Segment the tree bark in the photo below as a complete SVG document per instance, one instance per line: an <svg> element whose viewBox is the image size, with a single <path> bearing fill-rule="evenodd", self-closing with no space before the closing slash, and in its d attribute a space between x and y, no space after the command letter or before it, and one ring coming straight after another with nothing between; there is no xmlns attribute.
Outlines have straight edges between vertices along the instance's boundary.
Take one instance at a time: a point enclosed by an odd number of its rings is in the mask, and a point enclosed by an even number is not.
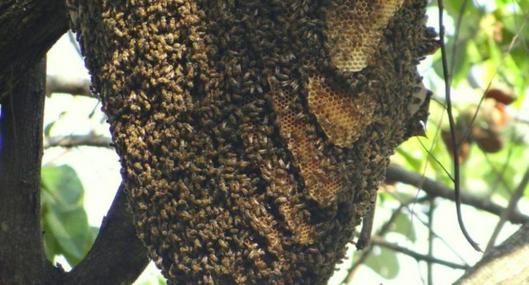
<svg viewBox="0 0 529 285"><path fill-rule="evenodd" d="M145 249L137 237L132 223L132 219L122 186L118 191L109 212L102 225L96 241L85 259L70 272L65 273L54 267L47 261L43 249L40 219L40 169L42 153L42 124L45 88L45 64L43 60L21 80L1 105L0 131L0 284L120 284L133 282L143 270L148 262Z"/></svg>
<svg viewBox="0 0 529 285"><path fill-rule="evenodd" d="M43 248L40 220L40 172L42 152L42 127L45 87L45 60L42 60L25 74L1 103L0 131L0 284L41 284L46 276L46 259Z"/></svg>
<svg viewBox="0 0 529 285"><path fill-rule="evenodd" d="M4 0L0 4L0 101L16 84L28 70L34 66L36 62L44 56L46 52L68 28L68 23L64 0Z"/></svg>
<svg viewBox="0 0 529 285"><path fill-rule="evenodd" d="M493 285L502 284L506 285L515 284L529 284L529 225L525 224L517 232L500 245L491 250L475 265L466 272L455 284L462 285Z"/></svg>
<svg viewBox="0 0 529 285"><path fill-rule="evenodd" d="M40 219L40 171L42 151L42 121L45 92L45 61L36 64L59 37L67 30L68 24L66 11L63 0L12 0L1 2L0 7L0 102L1 107L0 120L0 284L117 284L130 283L136 279L148 262L143 246L136 236L132 224L132 218L127 209L126 201L120 189L94 245L86 258L71 272L65 273L51 265L44 255Z"/></svg>
<svg viewBox="0 0 529 285"><path fill-rule="evenodd" d="M122 184L118 190L110 209L107 215L104 219L97 238L89 253L73 270L64 276L64 278L60 284L82 285L101 284L110 285L129 284L136 280L148 263L146 251L142 243L136 236L135 230L132 222L132 218Z"/></svg>

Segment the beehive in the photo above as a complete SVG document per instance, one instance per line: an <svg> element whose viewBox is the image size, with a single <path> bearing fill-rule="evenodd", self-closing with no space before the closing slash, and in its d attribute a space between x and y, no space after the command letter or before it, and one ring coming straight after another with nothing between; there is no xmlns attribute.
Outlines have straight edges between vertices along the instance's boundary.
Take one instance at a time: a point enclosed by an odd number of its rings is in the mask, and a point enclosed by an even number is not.
<svg viewBox="0 0 529 285"><path fill-rule="evenodd" d="M88 0L77 1L80 36L95 91L101 98L119 157L138 236L170 284L324 284L334 271L334 266L345 255L345 246L353 237L354 228L372 205L390 155L396 146L408 136L405 128L413 118L405 111L420 79L414 66L428 45L425 35L424 18L425 0L409 0L400 9L379 1L314 1L294 0L288 1ZM342 52L353 42L354 53L360 53L364 59L359 61ZM359 71L333 73L327 69L332 64L339 71ZM365 31L352 28L351 23L364 27ZM376 24L368 23L367 16L374 17Z"/></svg>

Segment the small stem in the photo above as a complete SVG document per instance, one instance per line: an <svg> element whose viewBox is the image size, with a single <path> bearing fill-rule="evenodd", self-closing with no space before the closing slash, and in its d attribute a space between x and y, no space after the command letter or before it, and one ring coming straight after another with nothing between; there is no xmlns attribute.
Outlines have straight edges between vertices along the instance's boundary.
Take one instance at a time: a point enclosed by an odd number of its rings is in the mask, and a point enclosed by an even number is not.
<svg viewBox="0 0 529 285"><path fill-rule="evenodd" d="M465 270L470 267L465 265L455 263L437 258L422 254L396 244L388 242L378 237L373 237L373 245L375 245L387 248L397 252L402 253L411 257L419 261L426 261L442 265L451 268Z"/></svg>
<svg viewBox="0 0 529 285"><path fill-rule="evenodd" d="M391 226L395 221L404 208L413 203L420 203L424 201L428 197L422 197L417 199L412 199L408 201L401 204L398 208L394 210L391 216L379 229L376 234L378 236L383 236L389 231ZM348 284L352 281L354 274L359 266L364 263L367 258L371 252L373 248L373 244L370 243L362 252L360 256L352 265L348 270L345 278L339 283L344 285Z"/></svg>
<svg viewBox="0 0 529 285"><path fill-rule="evenodd" d="M427 178L417 173L409 171L395 164L390 164L387 169L386 175L389 180L399 182L418 187L419 186L428 196L435 197L441 197L446 199L455 200L454 190L441 183L429 178ZM493 214L500 216L503 212L505 208L491 201L485 197L481 197L467 193L462 193L461 198L462 203ZM508 217L508 221L518 224L523 224L529 222L529 217L521 213L518 210L514 209Z"/></svg>
<svg viewBox="0 0 529 285"><path fill-rule="evenodd" d="M435 208L435 199L431 198L429 202L428 221L428 256L432 258L433 256L433 245L434 241L433 226L433 219ZM433 285L433 262L429 260L428 262L427 260L427 279L428 285Z"/></svg>
<svg viewBox="0 0 529 285"><path fill-rule="evenodd" d="M496 239L508 218L522 196L529 183L529 167L525 173L515 192L512 195L508 205L502 213L498 222L490 238L486 248L486 252L490 251L494 246Z"/></svg>
<svg viewBox="0 0 529 285"><path fill-rule="evenodd" d="M451 137L451 144L454 146L452 150L453 154L454 181L455 198L457 217L459 226L465 238L476 251L481 251L478 244L472 239L466 228L462 217L461 208L460 185L460 166L458 157L459 151L459 146L456 140L455 129L455 122L452 110L451 97L451 80L448 72L446 48L444 40L445 33L443 21L443 16L444 8L442 0L438 0L439 16L439 22L441 49L442 57L443 75L445 79L445 92L447 111L449 122Z"/></svg>

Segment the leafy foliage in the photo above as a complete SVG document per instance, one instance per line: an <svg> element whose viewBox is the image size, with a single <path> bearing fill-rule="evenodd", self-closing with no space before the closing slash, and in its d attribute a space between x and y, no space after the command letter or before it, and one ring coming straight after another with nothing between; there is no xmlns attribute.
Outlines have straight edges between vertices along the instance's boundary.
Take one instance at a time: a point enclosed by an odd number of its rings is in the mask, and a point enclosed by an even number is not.
<svg viewBox="0 0 529 285"><path fill-rule="evenodd" d="M484 199L500 199L507 204L526 167L529 156L526 150L528 142L526 117L522 109L528 89L529 59L529 27L526 20L529 13L529 0L509 1L505 0L487 1L477 1L445 0L445 26L448 32L445 42L447 46L449 69L452 75L452 101L458 122L456 138L460 137L460 159L462 170L462 186ZM412 138L398 148L392 161L413 171L422 174L447 185L452 185L451 173L453 158L450 152L450 145L442 139L447 127L441 55L439 51L424 63L432 68L425 68L424 78L434 93L434 99L430 105L430 114L425 137ZM412 214L418 218L410 218L401 213L389 228L389 232L398 232L404 240L420 243L421 237L416 236L416 229L421 228L428 218L420 211ZM404 197L423 196L418 188L388 185L381 190L379 210L395 209L395 202L402 203ZM398 275L389 274L398 267L390 253L379 251L373 253L365 264L388 280ZM428 11L431 18L437 16L437 1L432 1ZM430 208L426 204L413 206L426 212ZM386 237L394 240L395 235Z"/></svg>
<svg viewBox="0 0 529 285"><path fill-rule="evenodd" d="M89 227L86 213L84 209L83 201L84 189L74 169L66 165L62 166L44 166L41 173L42 199L42 219L45 241L45 247L48 258L51 260L57 255L63 254L69 264L73 266L79 263L89 250L94 240L97 230Z"/></svg>
<svg viewBox="0 0 529 285"><path fill-rule="evenodd" d="M381 247L376 247L373 251L371 255L365 260L364 264L372 269L383 277L387 279L392 279L396 277L399 272L399 265L396 253L388 249Z"/></svg>

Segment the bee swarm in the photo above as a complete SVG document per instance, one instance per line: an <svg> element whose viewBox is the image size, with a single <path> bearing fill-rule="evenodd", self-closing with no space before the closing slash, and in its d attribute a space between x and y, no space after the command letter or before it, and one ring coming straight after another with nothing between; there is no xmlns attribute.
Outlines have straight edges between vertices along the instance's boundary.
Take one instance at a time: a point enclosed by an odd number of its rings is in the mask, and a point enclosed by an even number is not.
<svg viewBox="0 0 529 285"><path fill-rule="evenodd" d="M406 113L421 80L415 66L433 39L427 35L424 23L426 0L371 1L363 0L308 1L304 0L239 1L185 0L90 0L77 2L76 22L95 92L101 97L121 163L138 235L170 284L324 284L345 254L345 245L352 240L354 229L372 205L393 149L410 135L404 128L417 118Z"/></svg>

